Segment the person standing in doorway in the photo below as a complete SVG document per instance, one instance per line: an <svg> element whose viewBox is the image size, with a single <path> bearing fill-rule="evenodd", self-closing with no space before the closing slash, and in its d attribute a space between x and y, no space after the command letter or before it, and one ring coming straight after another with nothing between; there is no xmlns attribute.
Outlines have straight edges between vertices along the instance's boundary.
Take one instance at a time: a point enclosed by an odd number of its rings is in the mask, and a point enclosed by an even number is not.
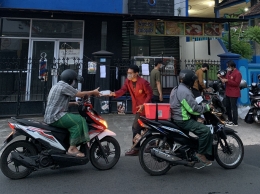
<svg viewBox="0 0 260 194"><path fill-rule="evenodd" d="M162 61L157 61L155 64L154 68L151 72L150 78L150 82L153 92L152 102L155 103L159 103L163 101L163 96L162 92L161 79L160 68L161 68L163 64Z"/></svg>
<svg viewBox="0 0 260 194"><path fill-rule="evenodd" d="M129 92L131 96L132 104L132 113L136 115L132 126L133 138L137 135L135 134L141 134L141 131L142 127L138 124L138 119L140 115L145 115L144 108L144 103L148 103L151 102L152 96L152 89L148 81L147 81L139 76L139 67L135 65L131 65L128 69L127 74L127 78L125 81L123 86L118 91L112 92L111 91L110 96L113 96L117 98L123 95L127 92ZM140 143L139 143L132 149L125 153L126 156L137 156L139 153Z"/></svg>
<svg viewBox="0 0 260 194"><path fill-rule="evenodd" d="M225 83L226 106L226 107L228 118L228 119L226 123L227 126L238 126L238 116L237 101L239 96L240 98L240 84L242 77L241 73L236 69L236 65L234 61L228 61L227 64L227 71L228 71L225 77L221 77L221 75L219 74L217 75L223 83Z"/></svg>
<svg viewBox="0 0 260 194"><path fill-rule="evenodd" d="M205 86L204 81L203 74L206 73L209 69L209 65L205 63L204 63L201 68L196 71L196 75L198 78L194 83L192 90L192 92L195 98L199 96L201 96L202 91L205 90L206 90L206 84Z"/></svg>

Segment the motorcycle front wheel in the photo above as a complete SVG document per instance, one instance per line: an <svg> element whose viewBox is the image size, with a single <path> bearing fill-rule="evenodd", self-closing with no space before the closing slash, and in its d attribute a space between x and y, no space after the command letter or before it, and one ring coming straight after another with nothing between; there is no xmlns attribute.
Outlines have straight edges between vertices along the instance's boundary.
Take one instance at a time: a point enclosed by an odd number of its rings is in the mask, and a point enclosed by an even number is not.
<svg viewBox="0 0 260 194"><path fill-rule="evenodd" d="M115 166L118 161L120 157L121 149L120 151L120 146L118 142L115 138L107 136L100 140L100 143L104 151L105 155L102 152L99 144L96 140L92 145L90 151L90 160L93 166L98 169L101 170L106 170L110 169Z"/></svg>
<svg viewBox="0 0 260 194"><path fill-rule="evenodd" d="M226 140L227 144L225 143L223 139L220 139L215 148L215 157L218 164L222 167L226 169L233 169L238 167L242 161L244 156L244 147L242 142L238 135L237 136L234 132L233 134L226 134L227 138Z"/></svg>
<svg viewBox="0 0 260 194"><path fill-rule="evenodd" d="M169 171L171 167L169 163L163 160L152 155L150 150L154 148L160 149L163 152L168 152L171 150L171 146L170 143L166 142L163 145L163 137L158 135L154 136L152 136L146 139L142 144L139 155L139 161L142 167L145 171L151 175L155 176L162 175Z"/></svg>
<svg viewBox="0 0 260 194"><path fill-rule="evenodd" d="M11 179L19 179L27 177L30 173L31 175L32 170L19 164L18 164L12 160L11 155L12 152L17 152L25 156L32 156L37 155L37 152L34 146L30 143L26 141L22 140L21 141L17 141L13 143L6 147L1 156L0 164L1 168L1 170L5 176Z"/></svg>

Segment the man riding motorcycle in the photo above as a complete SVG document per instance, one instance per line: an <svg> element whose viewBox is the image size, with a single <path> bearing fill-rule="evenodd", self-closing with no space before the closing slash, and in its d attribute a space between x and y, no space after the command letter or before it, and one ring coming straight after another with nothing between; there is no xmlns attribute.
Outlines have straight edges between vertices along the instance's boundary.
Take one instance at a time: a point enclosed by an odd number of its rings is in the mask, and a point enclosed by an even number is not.
<svg viewBox="0 0 260 194"><path fill-rule="evenodd" d="M171 92L170 97L171 119L180 127L185 130L191 131L192 132L199 137L199 147L198 152L196 156L200 161L204 163L205 166L209 166L213 163L206 158L205 154L212 155L212 136L209 128L203 124L194 120L191 115L200 115L210 110L209 105L198 105L192 93L191 88L194 84L197 77L193 71L189 70L182 70L179 75L180 82L179 86L175 87Z"/></svg>

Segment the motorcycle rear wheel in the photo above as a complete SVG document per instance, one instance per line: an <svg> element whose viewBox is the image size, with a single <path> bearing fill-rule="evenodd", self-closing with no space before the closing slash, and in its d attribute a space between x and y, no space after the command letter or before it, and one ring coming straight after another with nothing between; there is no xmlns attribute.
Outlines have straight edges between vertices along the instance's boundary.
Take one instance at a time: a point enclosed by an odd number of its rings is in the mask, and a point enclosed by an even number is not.
<svg viewBox="0 0 260 194"><path fill-rule="evenodd" d="M11 153L14 152L18 152L26 156L32 156L37 155L37 151L33 145L27 141L21 140L22 141L17 141L12 143L8 146L6 147L1 156L0 164L1 170L5 176L11 179L21 179L26 177L33 172L32 171L32 170L28 168L18 164L14 164L16 163L11 159Z"/></svg>
<svg viewBox="0 0 260 194"><path fill-rule="evenodd" d="M139 155L139 161L142 167L145 171L151 175L155 176L162 175L169 171L171 167L170 163L167 162L155 157L151 155L150 150L153 148L157 148L162 146L163 138L162 136L156 135L157 136L152 136L146 139L142 144ZM171 149L171 144L167 142L166 142L164 146L170 149Z"/></svg>
<svg viewBox="0 0 260 194"><path fill-rule="evenodd" d="M229 149L230 147L231 152L227 149L227 145L225 145L225 143L223 139L220 139L221 142L218 142L218 143L215 148L215 157L218 164L222 167L226 169L234 169L238 167L242 161L244 156L244 147L242 142L238 135L237 136L234 132L233 134L227 134L227 139L226 139Z"/></svg>
<svg viewBox="0 0 260 194"><path fill-rule="evenodd" d="M90 160L93 166L98 169L101 170L106 170L110 169L116 165L120 157L121 149L120 151L120 146L118 142L115 138L107 136L100 140L100 142L104 150L105 154L105 156L104 157L100 149L98 142L96 140L92 145L90 151Z"/></svg>

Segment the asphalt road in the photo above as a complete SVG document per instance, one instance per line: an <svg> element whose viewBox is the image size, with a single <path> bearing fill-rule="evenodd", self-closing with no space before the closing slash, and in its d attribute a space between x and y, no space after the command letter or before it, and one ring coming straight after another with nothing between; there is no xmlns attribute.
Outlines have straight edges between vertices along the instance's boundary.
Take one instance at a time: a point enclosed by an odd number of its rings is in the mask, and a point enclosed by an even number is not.
<svg viewBox="0 0 260 194"><path fill-rule="evenodd" d="M87 165L55 170L47 170L35 172L30 175L26 178L21 180L10 180L0 173L0 194L20 193L33 194L37 193L41 194L50 193L60 194L69 193L73 194L92 193L104 193L108 194L113 193L135 194L156 193L193 194L255 194L259 193L260 187L260 147L259 143L260 133L260 126L255 124L249 126L241 121L236 129L245 146L245 154L243 162L237 169L229 170L224 169L214 162L212 166L199 170L190 167L178 166L173 167L166 175L154 177L147 174L141 167L139 163L138 157L125 157L123 152L130 147L131 143L130 138L132 137L131 130L131 124L133 120L133 115L104 115L108 122L109 128L117 133L117 139L120 144L122 153L119 162L113 169L106 171L102 171L96 170L89 162ZM6 118L0 121L0 144L10 131L9 130L6 123Z"/></svg>
<svg viewBox="0 0 260 194"><path fill-rule="evenodd" d="M245 159L242 164L236 169L232 170L226 170L220 167L216 162L210 167L199 170L187 167L180 166L174 167L165 175L156 177L148 175L141 167L137 157L121 157L119 162L113 169L106 171L97 171L90 163L84 166L72 167L53 171L51 170L36 172L24 179L20 180L9 180L0 173L0 180L1 184L0 191L1 194L17 193L32 194L38 193L42 194L49 193L61 194L68 193L74 194L91 193L119 193L130 194L134 193L139 194L151 193L198 194L244 194L249 193L255 194L259 193L260 186L259 182L260 178L260 171L259 166L260 156L251 151L259 150L259 146L246 147L246 152ZM250 160L246 159L251 156L255 156Z"/></svg>

